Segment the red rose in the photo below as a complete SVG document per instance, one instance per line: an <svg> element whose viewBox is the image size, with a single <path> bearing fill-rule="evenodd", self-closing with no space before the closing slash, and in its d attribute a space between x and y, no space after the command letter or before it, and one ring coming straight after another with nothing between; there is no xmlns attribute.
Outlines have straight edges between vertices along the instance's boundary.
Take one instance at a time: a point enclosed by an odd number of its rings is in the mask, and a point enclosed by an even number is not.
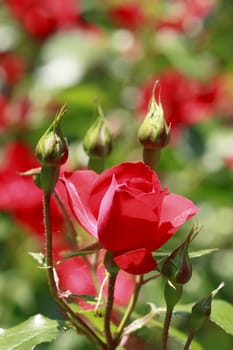
<svg viewBox="0 0 233 350"><path fill-rule="evenodd" d="M79 7L77 2L73 0L55 0L51 1L43 0L39 1L33 0L24 0L20 1L16 0L7 0L6 2L12 13L29 33L38 38L45 38L49 35L59 30L67 27L74 26L78 23L79 19Z"/></svg>
<svg viewBox="0 0 233 350"><path fill-rule="evenodd" d="M137 4L127 3L129 4L122 4L115 7L110 11L110 19L114 22L121 27L126 28L133 30L134 30L140 27L144 24L145 24L145 15L142 8Z"/></svg>
<svg viewBox="0 0 233 350"><path fill-rule="evenodd" d="M10 52L0 53L0 76L3 75L3 80L5 84L9 84L11 86L19 82L19 81L22 77L26 69L24 61L21 57L13 53Z"/></svg>
<svg viewBox="0 0 233 350"><path fill-rule="evenodd" d="M167 189L163 189L155 173L141 161L137 163L123 163L105 171L100 175L92 171L86 170L77 171L72 173L64 173L60 181L65 187L71 209L82 227L99 241L105 249L114 253L116 264L122 269L133 274L141 274L149 272L156 267L156 263L152 256L152 252L156 250L169 240L174 233L191 217L197 213L198 209L190 200L178 195L168 193Z"/></svg>

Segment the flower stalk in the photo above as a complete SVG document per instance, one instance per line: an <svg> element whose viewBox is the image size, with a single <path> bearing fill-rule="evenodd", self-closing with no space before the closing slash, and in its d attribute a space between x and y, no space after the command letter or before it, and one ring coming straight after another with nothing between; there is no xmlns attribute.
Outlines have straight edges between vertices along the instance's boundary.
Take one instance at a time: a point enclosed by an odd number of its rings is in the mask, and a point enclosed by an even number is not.
<svg viewBox="0 0 233 350"><path fill-rule="evenodd" d="M111 329L111 319L114 302L114 296L115 286L117 275L117 273L113 273L109 275L108 288L108 295L106 308L104 318L104 329L107 345L107 349L110 350L115 350L116 346L115 341L114 341Z"/></svg>
<svg viewBox="0 0 233 350"><path fill-rule="evenodd" d="M137 280L133 295L132 296L129 303L127 308L121 321L118 327L117 332L117 338L120 339L125 327L127 324L134 309L136 305L141 288L143 284L143 275L139 275L141 276L137 276Z"/></svg>
<svg viewBox="0 0 233 350"><path fill-rule="evenodd" d="M55 276L54 271L54 267L52 251L53 251L52 237L51 224L51 211L50 207L51 201L51 193L44 191L43 205L44 211L45 240L45 251L46 261L48 282L51 293L55 300L56 300L78 332L84 334L91 340L98 345L101 350L106 350L106 346L104 342L100 338L85 322L79 315L72 310L67 301L62 295L59 290L57 285Z"/></svg>
<svg viewBox="0 0 233 350"><path fill-rule="evenodd" d="M173 285L168 281L166 282L164 294L167 307L165 316L163 332L162 337L162 346L161 350L166 350L168 349L169 329L172 317L173 311L174 308L177 303L181 297L183 289L183 287L181 284Z"/></svg>

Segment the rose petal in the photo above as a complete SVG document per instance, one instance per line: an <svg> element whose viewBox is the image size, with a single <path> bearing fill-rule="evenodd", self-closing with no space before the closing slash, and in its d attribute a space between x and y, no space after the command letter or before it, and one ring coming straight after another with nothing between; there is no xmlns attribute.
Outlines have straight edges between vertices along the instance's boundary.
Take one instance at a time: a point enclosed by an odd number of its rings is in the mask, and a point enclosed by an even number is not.
<svg viewBox="0 0 233 350"><path fill-rule="evenodd" d="M192 217L197 214L199 208L194 205L192 201L182 196L175 194L170 193L166 195L163 201L162 209L161 213L160 224L157 234L157 238L153 246L153 250L157 249L169 240L174 233L187 221Z"/></svg>
<svg viewBox="0 0 233 350"><path fill-rule="evenodd" d="M90 203L93 212L96 217L98 216L98 210L103 197L107 189L110 185L112 180L113 174L115 177L117 182L123 184L128 180L137 179L137 178L142 179L146 182L151 182L156 190L156 192L160 192L162 189L158 178L154 171L152 171L150 167L141 162L131 163L133 162L125 162L104 171L97 179L92 188L91 195L92 203Z"/></svg>
<svg viewBox="0 0 233 350"><path fill-rule="evenodd" d="M149 272L156 268L157 264L155 260L153 258L150 252L149 252L145 249L137 249L139 250L132 251L119 255L114 258L115 263L123 270L131 274L144 274Z"/></svg>
<svg viewBox="0 0 233 350"><path fill-rule="evenodd" d="M65 173L60 179L61 183L63 183L67 192L69 202L75 216L81 225L85 230L96 238L97 238L97 221L90 208L89 201L90 190L92 189L92 185L98 176L95 172L87 170L82 170L72 173Z"/></svg>
<svg viewBox="0 0 233 350"><path fill-rule="evenodd" d="M112 182L101 203L99 212L98 223L98 237L103 246L110 251L117 252L133 250L141 248L147 248L150 252L151 244L154 239L158 225L159 219L160 209L164 195L164 192L146 194L144 197L136 198L127 191L121 190L114 176L113 177Z"/></svg>

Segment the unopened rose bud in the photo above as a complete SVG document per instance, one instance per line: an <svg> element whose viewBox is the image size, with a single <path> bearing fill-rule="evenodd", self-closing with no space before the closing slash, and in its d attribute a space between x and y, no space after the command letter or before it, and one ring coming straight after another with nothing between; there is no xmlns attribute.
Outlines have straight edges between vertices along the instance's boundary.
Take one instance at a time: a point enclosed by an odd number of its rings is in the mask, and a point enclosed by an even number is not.
<svg viewBox="0 0 233 350"><path fill-rule="evenodd" d="M203 299L194 305L192 309L191 320L192 328L196 330L200 328L204 322L208 319L211 313L211 305L212 299L210 294L209 296Z"/></svg>
<svg viewBox="0 0 233 350"><path fill-rule="evenodd" d="M210 316L211 314L211 306L213 298L219 291L224 285L224 283L221 283L218 287L218 288L211 292L209 295L198 302L192 307L191 320L191 327L193 332L196 332Z"/></svg>
<svg viewBox="0 0 233 350"><path fill-rule="evenodd" d="M98 115L95 121L89 129L84 137L83 142L83 146L85 151L91 158L96 157L105 157L109 155L111 153L112 149L112 137L109 131L105 118L104 118L102 110L100 106L97 106Z"/></svg>
<svg viewBox="0 0 233 350"><path fill-rule="evenodd" d="M169 140L170 129L166 122L164 117L164 113L160 100L158 104L154 96L156 87L159 85L157 81L154 86L150 103L148 111L146 116L139 129L138 134L138 138L139 142L143 145L144 149L153 150L159 150L163 148L168 144Z"/></svg>
<svg viewBox="0 0 233 350"><path fill-rule="evenodd" d="M64 108L62 108L51 125L43 135L37 144L35 152L38 159L42 165L55 166L59 166L65 163L68 157L68 147L66 138L63 135L60 128L60 119L64 112Z"/></svg>
<svg viewBox="0 0 233 350"><path fill-rule="evenodd" d="M188 253L188 249L190 241L191 234L190 234L182 245L181 245L171 253L168 257L163 263L161 269L161 271L162 275L166 277L173 284L184 284L188 282L191 277L192 273L192 267L191 260L189 257Z"/></svg>

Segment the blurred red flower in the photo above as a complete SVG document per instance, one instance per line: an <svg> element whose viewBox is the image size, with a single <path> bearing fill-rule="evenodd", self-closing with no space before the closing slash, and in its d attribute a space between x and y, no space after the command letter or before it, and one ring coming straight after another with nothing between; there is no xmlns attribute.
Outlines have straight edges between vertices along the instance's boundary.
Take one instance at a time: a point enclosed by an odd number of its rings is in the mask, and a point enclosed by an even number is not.
<svg viewBox="0 0 233 350"><path fill-rule="evenodd" d="M202 121L212 116L216 113L221 102L222 96L221 81L216 78L207 82L203 82L187 76L175 70L168 70L163 72L144 84L141 90L141 102L139 105L139 112L145 116L151 96L152 91L155 81L159 79L161 87L160 91L161 97L161 102L164 110L164 114L168 124L171 124L172 128L179 126L188 126Z"/></svg>
<svg viewBox="0 0 233 350"><path fill-rule="evenodd" d="M104 248L114 253L114 262L122 269L133 274L141 274L149 272L156 267L156 263L152 256L152 252L156 250L169 240L176 231L191 217L197 213L198 209L191 201L179 195L168 193L167 189L162 188L156 174L142 162L136 163L123 163L105 171L100 175L92 171L83 170L70 173L66 172L61 178L60 184L64 185L67 192L69 204L81 226L101 243Z"/></svg>
<svg viewBox="0 0 233 350"><path fill-rule="evenodd" d="M111 20L118 26L132 30L134 30L141 27L145 22L145 15L143 9L139 4L129 3L123 3L110 9L109 15Z"/></svg>
<svg viewBox="0 0 233 350"><path fill-rule="evenodd" d="M22 132L30 127L30 120L29 118L32 107L31 101L25 96L15 98L12 100L8 98L2 94L0 94L0 133L8 131L10 132L14 131L18 132Z"/></svg>
<svg viewBox="0 0 233 350"><path fill-rule="evenodd" d="M59 286L62 291L67 291L76 296L74 299L82 309L92 309L96 306L92 302L92 304L81 297L83 295L97 297L101 286L106 275L105 276L106 271L103 262L103 251L98 254L95 260L81 257L74 257L66 260L57 265L56 269L59 280ZM135 284L135 280L133 276L123 271L120 271L117 278L115 289L114 301L116 305L127 305L132 295ZM107 282L103 290L103 297L107 297ZM93 275L93 271L96 275L95 279Z"/></svg>
<svg viewBox="0 0 233 350"><path fill-rule="evenodd" d="M5 115L8 102L7 98L2 94L0 94L0 131L3 130L4 130L6 122L5 124Z"/></svg>
<svg viewBox="0 0 233 350"><path fill-rule="evenodd" d="M22 77L26 69L24 60L19 56L15 54L8 52L3 52L5 53L0 53L0 81L2 80L4 84L12 86L13 85L17 83Z"/></svg>
<svg viewBox="0 0 233 350"><path fill-rule="evenodd" d="M224 161L226 166L227 167L231 170L233 170L233 155L231 156L225 157Z"/></svg>
<svg viewBox="0 0 233 350"><path fill-rule="evenodd" d="M24 0L20 1L16 0L5 0L15 18L22 24L26 31L27 31L34 36L40 38L46 37L54 32L61 29L75 25L79 19L79 10L77 1L73 0L54 0L50 1L44 0L39 1L35 0Z"/></svg>

